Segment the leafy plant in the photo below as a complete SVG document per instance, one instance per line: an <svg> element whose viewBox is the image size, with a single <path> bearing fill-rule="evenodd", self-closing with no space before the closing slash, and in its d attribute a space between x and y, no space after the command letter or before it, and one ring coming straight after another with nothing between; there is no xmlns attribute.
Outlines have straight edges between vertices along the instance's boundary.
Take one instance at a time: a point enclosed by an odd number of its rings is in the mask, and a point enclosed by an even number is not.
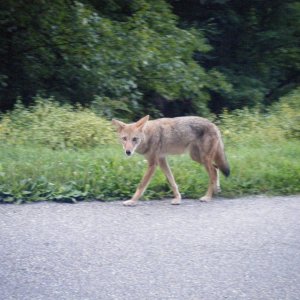
<svg viewBox="0 0 300 300"><path fill-rule="evenodd" d="M67 104L61 105L54 101L53 98L45 99L37 97L35 105L28 108L24 107L21 103L18 103L14 111L6 114L2 117L0 124L0 141L12 144L26 144L43 145L55 149L60 149L71 148L75 149L84 148L89 148L101 145L115 143L116 139L115 134L110 122L98 116L90 110L79 105L75 108Z"/></svg>

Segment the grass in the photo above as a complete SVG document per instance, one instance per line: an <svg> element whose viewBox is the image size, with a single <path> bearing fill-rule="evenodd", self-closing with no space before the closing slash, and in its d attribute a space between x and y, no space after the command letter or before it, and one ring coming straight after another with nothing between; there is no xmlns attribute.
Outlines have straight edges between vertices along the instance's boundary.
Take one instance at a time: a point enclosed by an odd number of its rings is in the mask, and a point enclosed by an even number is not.
<svg viewBox="0 0 300 300"><path fill-rule="evenodd" d="M45 147L13 146L2 144L0 148L1 153L0 164L0 197L2 202L19 202L49 200L75 202L80 200L95 199L108 201L113 200L130 198L141 178L146 167L146 163L142 156L137 155L131 158L126 158L120 147L114 146L75 151L71 150L52 150ZM233 148L228 147L227 154L232 170L230 178L221 177L222 195L226 197L235 197L250 194L295 194L300 192L300 160L295 158L300 157L300 141L287 141L282 144L263 144L259 147L255 146L243 145ZM208 178L203 167L193 161L186 155L169 157L170 164L183 197L188 198L198 198L203 195L207 187ZM172 197L172 193L164 176L159 169L155 175L145 194L144 199Z"/></svg>
<svg viewBox="0 0 300 300"><path fill-rule="evenodd" d="M126 159L119 145L112 145L116 140L115 132L108 121L87 108L59 105L51 99L38 98L35 106L27 108L18 103L15 110L4 115L0 120L0 202L18 202L49 200L74 202L89 199L97 199L106 201L131 198L147 166L142 156L137 155ZM300 88L282 98L279 102L264 113L257 109L252 110L244 109L229 113L225 111L219 119L219 123L225 143L227 156L231 167L231 175L228 179L222 178L221 183L223 191L222 196L233 197L252 194L295 194L300 192ZM204 194L208 184L208 177L205 170L187 156L188 155L169 157L170 164L183 197L188 198L198 198ZM168 183L161 171L157 171L144 196L147 199L172 197Z"/></svg>

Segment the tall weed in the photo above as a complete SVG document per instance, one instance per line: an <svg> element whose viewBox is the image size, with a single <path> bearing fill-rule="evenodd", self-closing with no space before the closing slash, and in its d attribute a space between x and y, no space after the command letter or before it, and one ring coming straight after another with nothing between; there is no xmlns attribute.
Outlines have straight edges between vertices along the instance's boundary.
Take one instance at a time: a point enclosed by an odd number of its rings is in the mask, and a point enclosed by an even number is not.
<svg viewBox="0 0 300 300"><path fill-rule="evenodd" d="M219 122L226 144L234 147L244 145L258 146L262 144L269 144L281 142L284 142L288 139L300 139L300 88L281 98L279 102L270 107L266 112L262 113L259 108L253 109L245 108L241 110L236 110L232 112L224 111L220 118Z"/></svg>
<svg viewBox="0 0 300 300"><path fill-rule="evenodd" d="M38 97L34 106L27 108L18 103L13 111L4 115L1 120L0 125L0 141L15 145L26 144L43 145L53 149L60 149L71 148L76 149L85 148L89 148L101 145L115 143L116 139L115 134L111 126L110 122L98 116L89 109L78 106L75 108L69 105L61 105L51 99L43 99Z"/></svg>

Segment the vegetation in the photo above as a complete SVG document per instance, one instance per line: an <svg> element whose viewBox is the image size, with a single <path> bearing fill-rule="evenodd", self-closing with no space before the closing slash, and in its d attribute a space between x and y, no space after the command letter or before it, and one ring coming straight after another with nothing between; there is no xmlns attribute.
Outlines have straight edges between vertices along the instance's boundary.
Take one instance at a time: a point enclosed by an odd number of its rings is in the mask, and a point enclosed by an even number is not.
<svg viewBox="0 0 300 300"><path fill-rule="evenodd" d="M230 91L219 91L211 93L211 100L208 106L215 112L221 112L224 107L231 109L241 108L245 106L255 106L259 104L271 104L286 93L299 85L300 50L300 1L286 0L242 0L190 0L188 5L183 1L173 0L174 12L181 17L181 25L188 28L192 25L203 30L205 36L212 47L212 51L196 57L197 61L205 68L214 68L223 74L233 87Z"/></svg>
<svg viewBox="0 0 300 300"><path fill-rule="evenodd" d="M67 105L61 106L54 102L43 100L39 98L35 107L26 108L18 106L15 111L4 115L0 123L1 152L0 163L0 202L17 202L47 200L74 202L87 199L111 200L129 198L134 191L147 164L143 157L137 155L131 158L126 158L116 140L110 124L90 110L79 107L75 109ZM217 121L223 133L228 157L232 170L232 175L228 179L222 178L222 195L232 197L248 194L268 193L273 194L300 193L299 179L300 162L297 158L300 154L300 91L296 90L284 97L267 112L262 113L255 109L245 109L231 113L225 112ZM197 198L206 191L208 177L199 165L191 160L187 155L170 157L170 163L183 196ZM171 197L171 191L161 171L157 172L144 197L145 199ZM100 130L94 133L94 129L99 126ZM72 135L67 134L70 127Z"/></svg>
<svg viewBox="0 0 300 300"><path fill-rule="evenodd" d="M20 0L2 0L0 4L0 185L0 202L16 202L45 200L74 201L91 198L110 200L130 197L140 179L145 163L141 156L125 160L109 121L112 117L132 121L148 113L153 118L165 116L192 115L205 116L215 121L222 130L232 171L232 177L223 181L223 195L232 196L253 193L299 193L300 111L299 71L300 67L300 5L298 0L151 0L77 0L30 1ZM207 185L207 177L197 164L185 156L169 158L184 197L200 197ZM170 197L169 187L161 172L157 172L144 198Z"/></svg>
<svg viewBox="0 0 300 300"><path fill-rule="evenodd" d="M94 112L79 105L75 108L69 105L60 105L52 99L48 99L36 98L35 105L25 108L22 104L18 103L13 111L4 115L0 124L0 141L6 143L13 145L23 145L29 144L32 146L46 146L52 149L64 149L69 148L73 149L88 148L112 143L116 141L114 133L109 121L97 116Z"/></svg>
<svg viewBox="0 0 300 300"><path fill-rule="evenodd" d="M0 5L1 36L0 53L0 111L11 109L19 97L27 105L33 102L35 96L53 97L60 102L80 103L85 106L93 102L104 115L133 119L149 112L153 117L191 114L208 115L209 109L216 113L221 113L224 107L233 109L272 103L299 84L300 54L299 50L300 6L298 0L243 0L188 0L157 0L153 1L139 0L128 1L118 0L87 0L73 1L67 0L37 1L3 0Z"/></svg>

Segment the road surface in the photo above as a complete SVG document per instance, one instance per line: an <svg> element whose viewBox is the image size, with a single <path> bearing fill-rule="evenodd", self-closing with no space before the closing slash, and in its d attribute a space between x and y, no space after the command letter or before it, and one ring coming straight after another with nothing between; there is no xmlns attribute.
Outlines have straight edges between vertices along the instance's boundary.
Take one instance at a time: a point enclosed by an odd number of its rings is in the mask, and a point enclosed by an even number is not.
<svg viewBox="0 0 300 300"><path fill-rule="evenodd" d="M194 200L184 200L181 206L170 206L170 200L141 202L138 207L123 207L121 202L104 203L98 202L88 202L75 204L41 203L21 205L0 205L0 299L28 300L47 299L55 300L100 299L142 300L153 299L207 300L214 299L300 299L300 196L278 197L257 196L230 200L220 198L209 203L205 203Z"/></svg>

